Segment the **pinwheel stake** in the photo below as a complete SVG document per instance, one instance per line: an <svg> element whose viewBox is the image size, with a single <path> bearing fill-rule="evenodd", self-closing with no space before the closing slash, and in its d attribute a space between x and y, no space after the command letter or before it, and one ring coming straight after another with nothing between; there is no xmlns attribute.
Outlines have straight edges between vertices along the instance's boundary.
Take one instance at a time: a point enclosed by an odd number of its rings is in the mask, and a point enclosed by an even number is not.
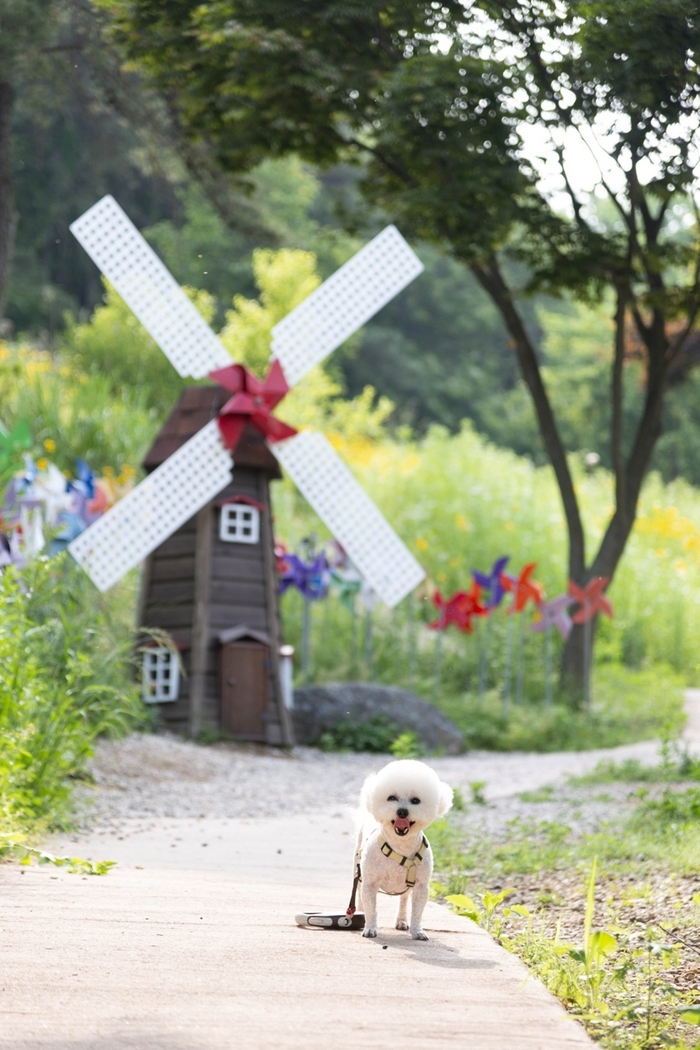
<svg viewBox="0 0 700 1050"><path fill-rule="evenodd" d="M573 599L567 594L563 594L549 601L545 601L538 606L538 618L530 624L530 631L545 633L545 706L548 710L552 704L552 655L551 636L552 628L556 628L565 642L572 630L572 621L566 610L573 603Z"/></svg>
<svg viewBox="0 0 700 1050"><path fill-rule="evenodd" d="M296 433L271 414L286 391L342 344L423 271L420 261L393 225L385 229L271 329L271 368L263 381L232 361L228 352L116 202L107 195L71 225L72 232L181 375L199 380L209 375L218 385L187 389L144 462L150 476L69 545L70 553L103 592L146 558L140 603L141 624L168 629L184 652L186 694L156 697L167 723L196 737L204 724L218 728L220 712L246 709L250 717L245 738L292 744L293 732L279 682L279 635L269 485L283 468L383 602L392 608L420 583L425 573L321 433ZM220 645L246 647L258 661L260 645L268 647L265 661L248 668L258 685L254 703L235 683L246 679L220 661ZM222 506L241 498L258 504L260 535L245 534L247 512ZM217 537L214 514L221 505L222 528ZM225 544L249 544L248 552Z"/></svg>
<svg viewBox="0 0 700 1050"><path fill-rule="evenodd" d="M416 647L415 626L415 618L414 597L412 593L408 598L406 604L406 632L407 654L408 682L408 687L411 691L414 687L415 671Z"/></svg>
<svg viewBox="0 0 700 1050"><path fill-rule="evenodd" d="M357 598L362 585L362 578L355 568L345 560L346 564L335 564L331 570L331 582L342 604L349 612L351 616L351 651L350 672L353 677L357 672Z"/></svg>
<svg viewBox="0 0 700 1050"><path fill-rule="evenodd" d="M303 600L302 625L302 672L305 685L309 685L311 678L311 603L325 597L327 590L327 563L324 553L319 553L312 562L304 562L300 556L285 554L287 568L280 578L279 593L283 594L291 587L297 588ZM312 551L307 540L305 545L310 555Z"/></svg>
<svg viewBox="0 0 700 1050"><path fill-rule="evenodd" d="M374 677L374 650L373 627L373 617L376 600L376 595L370 586L364 582L360 590L360 600L365 609L365 630L364 635L363 658L367 680L372 681Z"/></svg>
<svg viewBox="0 0 700 1050"><path fill-rule="evenodd" d="M472 633L472 617L486 615L487 609L479 602L480 586L475 582L469 592L460 591L455 593L450 599L444 599L439 591L434 592L433 601L439 611L438 619L429 624L429 628L436 631L435 696L439 694L440 677L442 656L442 633L452 624L462 633Z"/></svg>
<svg viewBox="0 0 700 1050"><path fill-rule="evenodd" d="M479 662L478 701L482 701L485 689L492 624L492 613L502 602L505 591L502 581L505 566L509 560L509 556L503 556L494 562L491 572L487 575L472 569L472 575L476 584L487 592L486 612L487 618L485 633L482 643Z"/></svg>
<svg viewBox="0 0 700 1050"><path fill-rule="evenodd" d="M596 614L602 613L612 619L613 613L612 605L603 592L609 583L609 578L601 577L593 577L586 586L582 588L573 581L569 581L569 597L580 606L572 617L573 624L584 624L584 704L589 709L591 705L590 679L591 675L592 621Z"/></svg>
<svg viewBox="0 0 700 1050"><path fill-rule="evenodd" d="M539 608L544 598L544 591L542 585L531 579L537 563L528 563L516 578L504 573L501 580L503 588L514 596L508 612L510 619L507 641L506 670L506 681L504 687L503 701L504 717L508 715L510 691L511 652L513 632L512 625L512 618L515 613L519 615L516 682L516 703L521 705L523 697L524 659L524 627L522 614L530 600Z"/></svg>

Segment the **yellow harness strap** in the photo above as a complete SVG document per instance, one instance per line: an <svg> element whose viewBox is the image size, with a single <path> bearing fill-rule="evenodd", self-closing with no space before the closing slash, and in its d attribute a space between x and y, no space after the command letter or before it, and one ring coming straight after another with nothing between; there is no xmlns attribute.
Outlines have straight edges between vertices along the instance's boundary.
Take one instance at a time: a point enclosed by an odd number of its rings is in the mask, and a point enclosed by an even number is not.
<svg viewBox="0 0 700 1050"><path fill-rule="evenodd" d="M423 835L421 846L412 857L408 857L395 851L385 840L380 847L382 854L386 857L395 861L402 866L406 868L406 878L407 888L411 888L415 885L416 877L416 870L419 864L423 859L425 851L429 848L429 843L426 837Z"/></svg>

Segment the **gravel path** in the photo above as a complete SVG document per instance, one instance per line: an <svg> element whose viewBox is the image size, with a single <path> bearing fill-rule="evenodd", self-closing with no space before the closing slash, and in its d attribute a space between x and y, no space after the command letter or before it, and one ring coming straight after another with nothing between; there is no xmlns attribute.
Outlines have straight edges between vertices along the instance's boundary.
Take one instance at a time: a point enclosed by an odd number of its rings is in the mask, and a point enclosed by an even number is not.
<svg viewBox="0 0 700 1050"><path fill-rule="evenodd" d="M118 742L100 741L91 768L95 783L78 786L80 827L114 826L124 819L148 817L184 818L193 817L250 818L283 816L357 804L360 786L367 773L382 766L392 756L326 753L310 748L296 748L289 754L273 749L222 744L202 746L169 736L135 735ZM514 817L533 815L533 804L519 799L520 792L530 792L551 784L565 785L568 775L579 775L593 769L601 759L621 760L634 757L648 764L658 760L658 743L649 741L612 749L541 754L519 753L471 752L461 756L432 758L430 764L469 800L471 782L481 782L490 805L483 819L497 826ZM585 790L576 801L582 821L604 819L607 806L616 807L619 801L611 796L607 803L589 797ZM687 739L690 746L700 750L700 690L688 692L690 721ZM567 800L554 798L537 806L538 819L559 819L562 805L571 808L571 792L567 790Z"/></svg>

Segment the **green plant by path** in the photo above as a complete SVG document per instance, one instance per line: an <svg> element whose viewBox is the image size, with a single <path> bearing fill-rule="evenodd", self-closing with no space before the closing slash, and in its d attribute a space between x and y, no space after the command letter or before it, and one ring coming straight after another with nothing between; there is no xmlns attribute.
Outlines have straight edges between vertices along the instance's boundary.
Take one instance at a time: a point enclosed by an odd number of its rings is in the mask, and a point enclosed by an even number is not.
<svg viewBox="0 0 700 1050"><path fill-rule="evenodd" d="M69 819L71 788L70 778L83 769L99 734L118 735L146 723L146 713L131 674L131 626L119 614L120 594L98 600L88 578L66 555L49 560L39 559L21 572L8 568L0 577L0 832L12 835L33 828L37 832L61 825Z"/></svg>
<svg viewBox="0 0 700 1050"><path fill-rule="evenodd" d="M21 865L28 866L35 860L40 864L50 864L56 867L66 867L71 874L79 874L100 876L106 875L117 863L109 860L94 861L75 856L60 856L30 845L25 834L9 834L0 832L0 860L4 857L13 857L19 860Z"/></svg>
<svg viewBox="0 0 700 1050"><path fill-rule="evenodd" d="M578 830L581 787L589 787L590 781L558 789L556 801L561 814L570 805L569 815L560 820L514 819L497 835L469 831L469 814L456 813L437 825L430 838L436 855L437 891L463 914L485 926L505 947L519 955L577 1017L605 1050L690 1050L697 1045L694 1008L697 1004L700 907L700 791L695 783L679 780L681 769L692 767L690 756L665 743L659 764L664 780L622 781L629 785L627 801L612 818L587 833ZM532 805L551 800L551 792L533 792L526 796Z"/></svg>

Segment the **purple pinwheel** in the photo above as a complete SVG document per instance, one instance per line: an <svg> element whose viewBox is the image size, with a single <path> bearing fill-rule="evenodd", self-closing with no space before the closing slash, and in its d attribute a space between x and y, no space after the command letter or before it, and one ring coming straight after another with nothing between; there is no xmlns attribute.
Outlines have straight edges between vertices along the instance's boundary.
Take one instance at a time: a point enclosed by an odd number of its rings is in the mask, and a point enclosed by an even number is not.
<svg viewBox="0 0 700 1050"><path fill-rule="evenodd" d="M328 568L325 556L322 552L313 562L306 563L299 556L292 554L285 554L286 570L280 577L279 586L279 593L282 594L291 587L296 587L306 600L317 600L325 597L327 590Z"/></svg>
<svg viewBox="0 0 700 1050"><path fill-rule="evenodd" d="M572 621L566 610L576 600L567 594L563 594L551 600L543 602L538 608L539 617L530 624L530 630L541 633L545 633L545 706L550 709L552 702L552 656L551 637L552 627L556 628L565 641L568 637L572 628Z"/></svg>
<svg viewBox="0 0 700 1050"><path fill-rule="evenodd" d="M505 589L501 579L505 566L509 560L509 556L503 556L495 561L490 574L485 574L472 569L472 575L477 584L488 594L486 606L489 611L499 606L503 599L505 593Z"/></svg>
<svg viewBox="0 0 700 1050"><path fill-rule="evenodd" d="M572 621L566 610L570 605L574 604L574 599L567 594L563 594L553 599L545 602L539 608L540 616L529 625L531 630L535 632L544 632L555 627L565 641L568 637L572 628Z"/></svg>

